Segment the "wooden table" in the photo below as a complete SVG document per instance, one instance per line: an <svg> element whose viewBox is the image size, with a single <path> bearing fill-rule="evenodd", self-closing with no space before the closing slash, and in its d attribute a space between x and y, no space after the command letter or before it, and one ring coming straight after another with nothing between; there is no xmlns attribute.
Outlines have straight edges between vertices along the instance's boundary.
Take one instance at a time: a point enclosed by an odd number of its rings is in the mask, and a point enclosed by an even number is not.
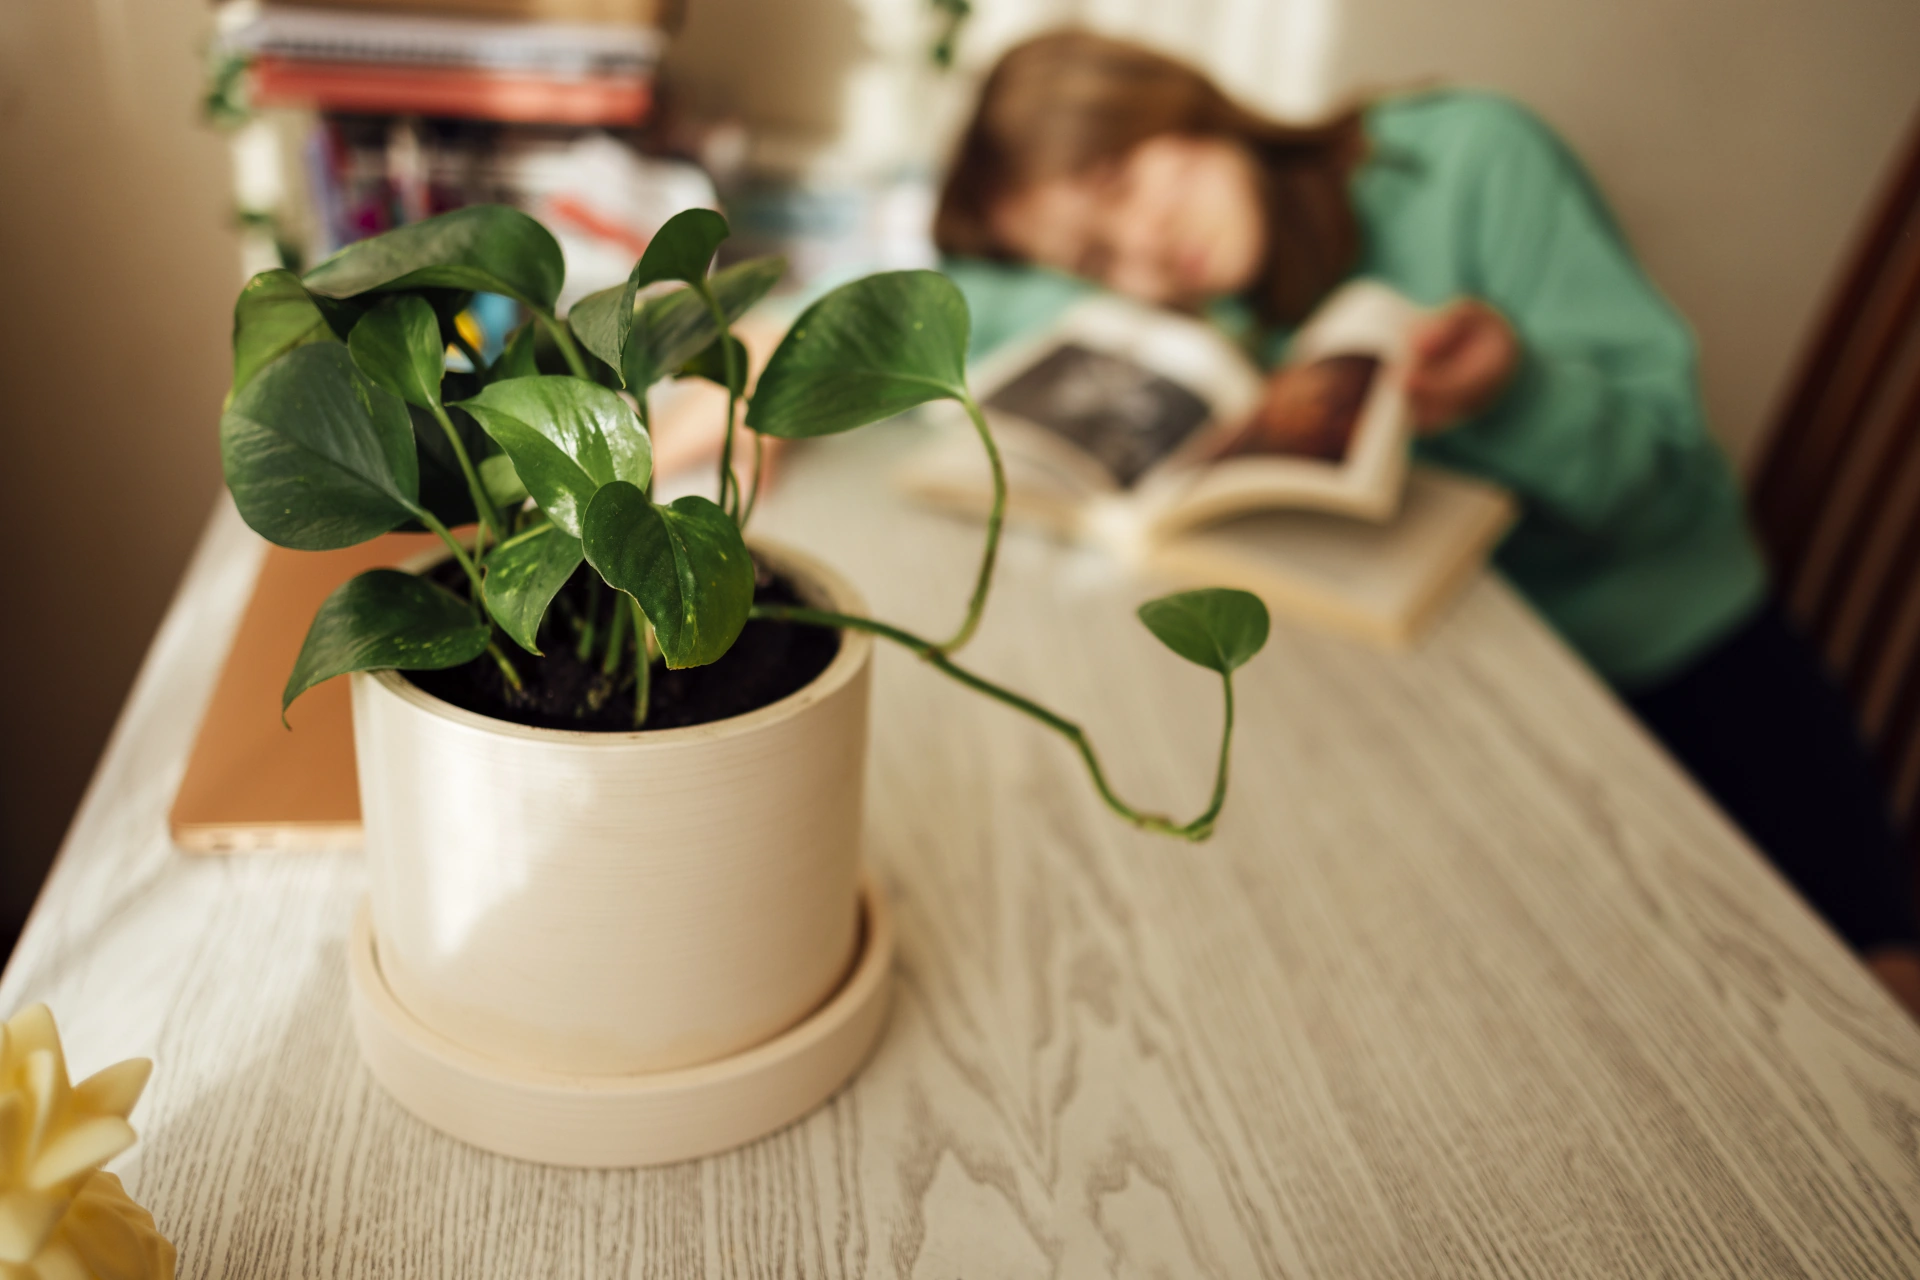
<svg viewBox="0 0 1920 1280"><path fill-rule="evenodd" d="M725 1157L645 1172L578 1172L520 1164L461 1146L402 1113L362 1070L347 1023L343 944L364 877L354 852L191 859L169 849L163 819L260 547L224 504L211 522L0 991L0 1009L44 999L61 1020L76 1073L137 1053L158 1063L123 1170L196 1277L1026 1277L1920 1275L1920 1034L1506 587L1482 581L1419 654L1386 656L1284 624L1243 676L1234 791L1214 842L1195 848L1140 835L1109 819L1058 739L889 651L879 657L867 855L895 904L901 935L897 1004L878 1055L850 1089L798 1126ZM1130 615L1147 593L1091 554L1015 536L972 660L1088 723L1124 795L1185 812L1204 798L1219 713L1213 679L1162 651ZM978 532L900 507L882 480L903 428L800 457L762 528L832 557L864 587L881 616L939 631L958 615Z"/></svg>

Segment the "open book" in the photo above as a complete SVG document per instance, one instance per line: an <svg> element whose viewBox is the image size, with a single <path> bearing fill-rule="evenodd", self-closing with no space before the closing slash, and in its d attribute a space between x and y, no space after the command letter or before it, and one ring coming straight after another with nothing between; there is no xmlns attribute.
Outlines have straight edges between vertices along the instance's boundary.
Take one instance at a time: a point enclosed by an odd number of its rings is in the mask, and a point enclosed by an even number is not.
<svg viewBox="0 0 1920 1280"><path fill-rule="evenodd" d="M990 356L973 374L976 393L999 439L1008 475L1008 519L1108 547L1152 572L1251 588L1276 607L1389 645L1411 642L1484 558L1513 518L1510 498L1479 480L1408 465L1412 423L1403 386L1410 334L1425 312L1382 284L1359 280L1335 292L1295 335L1276 395L1248 357L1218 330L1199 320L1103 295L1074 306L1052 327ZM908 493L947 508L982 514L990 504L990 477L977 440L964 422L949 419L898 476Z"/></svg>

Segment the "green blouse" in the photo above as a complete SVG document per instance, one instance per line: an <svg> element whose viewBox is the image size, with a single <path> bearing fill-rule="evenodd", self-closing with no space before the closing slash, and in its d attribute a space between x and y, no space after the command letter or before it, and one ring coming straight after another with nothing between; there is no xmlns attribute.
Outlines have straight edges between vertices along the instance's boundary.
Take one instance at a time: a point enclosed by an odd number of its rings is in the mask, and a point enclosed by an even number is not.
<svg viewBox="0 0 1920 1280"><path fill-rule="evenodd" d="M1580 163L1540 120L1513 102L1480 92L1446 91L1382 100L1367 112L1372 149L1350 185L1365 242L1355 275L1380 279L1423 305L1468 295L1484 298L1508 316L1524 347L1522 367L1503 396L1488 412L1417 444L1417 457L1499 482L1518 496L1522 516L1495 555L1498 566L1554 627L1610 681L1631 691L1670 676L1749 618L1766 595L1766 574L1745 523L1737 478L1704 424L1692 331L1643 274ZM948 265L974 311L976 355L1055 316L1092 286L1048 272L957 262Z"/></svg>

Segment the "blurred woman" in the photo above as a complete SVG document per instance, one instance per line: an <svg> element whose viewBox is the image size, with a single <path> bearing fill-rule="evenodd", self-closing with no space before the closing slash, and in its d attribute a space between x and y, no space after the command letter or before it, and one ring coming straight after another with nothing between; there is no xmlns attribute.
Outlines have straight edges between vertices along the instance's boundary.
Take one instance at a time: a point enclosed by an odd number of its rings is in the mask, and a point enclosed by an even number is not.
<svg viewBox="0 0 1920 1280"><path fill-rule="evenodd" d="M1263 357L1275 363L1289 331L1336 285L1357 275L1379 279L1435 312L1414 336L1407 384L1422 458L1497 481L1520 499L1522 518L1496 554L1505 575L1604 678L1910 1008L1920 1012L1920 935L1905 863L1847 706L1772 602L1730 465L1705 428L1691 331L1640 270L1591 180L1563 143L1523 107L1486 93L1432 92L1383 99L1314 127L1286 127L1237 105L1197 71L1145 48L1077 31L1039 37L1009 52L988 79L940 200L935 236L975 311L976 351L1050 319L1092 285L1256 330ZM1302 400L1289 369L1270 379L1269 410Z"/></svg>

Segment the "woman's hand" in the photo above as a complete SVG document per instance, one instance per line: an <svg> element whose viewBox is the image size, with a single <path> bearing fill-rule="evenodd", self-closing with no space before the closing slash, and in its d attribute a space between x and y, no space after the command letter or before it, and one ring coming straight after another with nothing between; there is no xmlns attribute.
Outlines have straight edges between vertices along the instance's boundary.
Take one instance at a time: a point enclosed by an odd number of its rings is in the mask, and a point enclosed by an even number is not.
<svg viewBox="0 0 1920 1280"><path fill-rule="evenodd" d="M1492 305L1476 299L1461 299L1449 305L1416 328L1410 339L1411 366L1405 383L1416 430L1428 435L1445 430L1491 406L1513 378L1520 361L1520 344L1508 320Z"/></svg>

